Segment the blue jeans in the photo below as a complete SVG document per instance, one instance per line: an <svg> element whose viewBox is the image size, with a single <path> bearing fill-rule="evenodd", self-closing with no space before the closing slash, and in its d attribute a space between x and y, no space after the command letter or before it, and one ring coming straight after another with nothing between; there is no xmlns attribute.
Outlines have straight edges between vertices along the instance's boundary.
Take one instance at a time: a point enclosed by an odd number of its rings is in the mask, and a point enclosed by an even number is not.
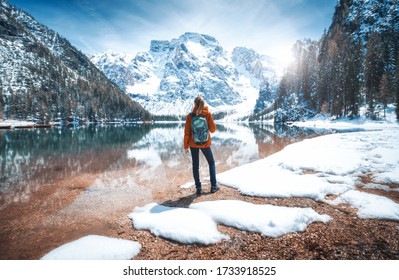
<svg viewBox="0 0 399 280"><path fill-rule="evenodd" d="M210 147L206 148L196 148L190 147L192 160L193 175L195 183L196 188L200 190L201 190L201 185L199 173L199 150L201 150L205 157L208 163L209 167L210 180L211 184L212 187L216 186L216 170L215 163L212 152Z"/></svg>

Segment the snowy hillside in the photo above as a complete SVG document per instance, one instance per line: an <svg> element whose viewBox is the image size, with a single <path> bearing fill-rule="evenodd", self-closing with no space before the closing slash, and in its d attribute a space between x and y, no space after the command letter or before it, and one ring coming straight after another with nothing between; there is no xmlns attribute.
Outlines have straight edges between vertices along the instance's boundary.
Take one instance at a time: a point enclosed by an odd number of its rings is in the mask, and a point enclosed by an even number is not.
<svg viewBox="0 0 399 280"><path fill-rule="evenodd" d="M207 35L192 33L186 33L177 39L166 41L152 40L149 52L140 52L128 64L125 55L117 55L111 52L91 56L92 62L136 101L152 113L158 115L186 115L191 109L194 98L198 95L203 95L213 113L223 112L236 119L247 116L252 113L261 88L268 84L276 88L282 69L271 58L259 55L255 51L244 48L236 48L232 54L228 54L215 38Z"/></svg>
<svg viewBox="0 0 399 280"><path fill-rule="evenodd" d="M344 24L352 34L355 40L360 38L366 41L370 33L374 32L380 33L392 29L398 32L399 28L398 22L399 18L399 6L397 1L393 1L385 0L386 1L377 0L359 1L353 1L353 4L349 7L349 12Z"/></svg>
<svg viewBox="0 0 399 280"><path fill-rule="evenodd" d="M339 0L335 9L331 26L319 41L313 41L308 39L297 41L293 48L293 59L281 81L278 102L272 107L259 112L257 119L268 117L274 113L274 122L285 123L305 120L318 114L329 115L335 120L343 117L352 118L358 118L365 114L369 119L384 120L388 104L396 104L396 115L399 120L399 82L397 73L399 68L399 6L398 1L384 0ZM361 108L366 108L364 113Z"/></svg>
<svg viewBox="0 0 399 280"><path fill-rule="evenodd" d="M118 53L111 51L107 51L109 52L99 53L93 54L88 56L92 62L96 65L101 65L101 70L109 79L113 81L124 91L126 91L126 85L130 83L134 83L134 78L132 74L129 70L128 67L132 58L130 56Z"/></svg>
<svg viewBox="0 0 399 280"><path fill-rule="evenodd" d="M0 119L10 119L31 120L35 122L67 121L73 119L87 120L91 121L128 119L133 120L149 119L149 114L138 104L130 99L101 72L94 65L88 58L57 33L36 21L33 17L19 9L14 7L5 0L0 0Z"/></svg>

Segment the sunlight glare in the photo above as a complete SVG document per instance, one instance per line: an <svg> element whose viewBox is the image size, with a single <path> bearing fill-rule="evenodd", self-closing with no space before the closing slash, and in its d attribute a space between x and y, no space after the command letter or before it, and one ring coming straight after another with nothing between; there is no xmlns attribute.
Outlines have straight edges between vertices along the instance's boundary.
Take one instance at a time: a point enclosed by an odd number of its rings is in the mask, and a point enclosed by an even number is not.
<svg viewBox="0 0 399 280"><path fill-rule="evenodd" d="M270 55L272 57L282 66L285 68L286 67L291 63L293 59L291 47L285 47L282 46L278 48L273 50Z"/></svg>

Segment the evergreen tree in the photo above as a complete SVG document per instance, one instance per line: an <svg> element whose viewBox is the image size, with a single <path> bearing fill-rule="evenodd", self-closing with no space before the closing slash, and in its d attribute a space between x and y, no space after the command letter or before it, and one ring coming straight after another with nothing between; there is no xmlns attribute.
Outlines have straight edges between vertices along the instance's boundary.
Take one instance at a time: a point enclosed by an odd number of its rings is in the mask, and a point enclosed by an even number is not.
<svg viewBox="0 0 399 280"><path fill-rule="evenodd" d="M362 80L362 48L361 41L353 42L352 40L348 40L343 49L344 61L344 76L343 74L344 82L343 94L344 98L344 116L354 117L358 116L359 112L360 102L360 96Z"/></svg>
<svg viewBox="0 0 399 280"><path fill-rule="evenodd" d="M396 48L395 57L396 62L395 65L395 76L394 91L396 106L396 115L398 122L399 120L399 47L397 50ZM397 38L396 40L398 40Z"/></svg>
<svg viewBox="0 0 399 280"><path fill-rule="evenodd" d="M372 33L372 34L367 44L367 51L365 61L365 82L366 98L366 102L368 106L368 115L373 119L377 118L376 104L375 103L378 96L380 83L384 71L383 56L382 58L383 51L379 37L377 33Z"/></svg>
<svg viewBox="0 0 399 280"><path fill-rule="evenodd" d="M329 53L329 42L327 39L326 34L324 34L321 40L321 44L320 51L318 59L319 64L319 68L317 89L317 108L322 114L327 114L331 112L331 88L332 86L330 81L332 66L333 61Z"/></svg>
<svg viewBox="0 0 399 280"><path fill-rule="evenodd" d="M3 95L2 91L3 92L1 83L1 79L0 81L0 119L3 119L4 117L4 102Z"/></svg>
<svg viewBox="0 0 399 280"><path fill-rule="evenodd" d="M278 114L274 120L278 122L295 121L314 116L317 106L317 87L318 71L319 67L317 59L319 44L317 41L311 41L309 38L301 41L297 41L292 50L293 52L294 60L288 68L282 79L278 92L278 98L276 104L279 109Z"/></svg>
<svg viewBox="0 0 399 280"><path fill-rule="evenodd" d="M268 97L272 94L271 91L270 85L271 84L267 83L266 84L259 92L259 96L257 100L255 105L254 112L256 114L260 112L261 110L265 109L265 100L268 100Z"/></svg>

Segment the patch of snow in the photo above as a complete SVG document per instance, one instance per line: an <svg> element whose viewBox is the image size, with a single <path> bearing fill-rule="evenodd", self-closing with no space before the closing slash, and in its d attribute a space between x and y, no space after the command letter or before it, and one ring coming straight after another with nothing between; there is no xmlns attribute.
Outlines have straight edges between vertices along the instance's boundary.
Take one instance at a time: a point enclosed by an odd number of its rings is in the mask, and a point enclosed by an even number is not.
<svg viewBox="0 0 399 280"><path fill-rule="evenodd" d="M372 183L368 183L363 186L364 189L374 189L388 191L398 191L399 193L399 188L390 188L389 186L385 185L378 184Z"/></svg>
<svg viewBox="0 0 399 280"><path fill-rule="evenodd" d="M347 203L352 205L353 207L358 208L358 216L361 218L369 218L391 220L399 221L399 205L390 199L382 196L361 192L355 190L351 190L341 195L330 203L334 204Z"/></svg>
<svg viewBox="0 0 399 280"><path fill-rule="evenodd" d="M128 260L133 258L141 251L141 246L138 242L127 240L94 235L89 235L63 245L53 250L41 258L43 260Z"/></svg>
<svg viewBox="0 0 399 280"><path fill-rule="evenodd" d="M30 121L26 121L12 120L2 120L4 121L0 121L0 127L6 127L11 126L13 128L24 126L32 126L36 123Z"/></svg>
<svg viewBox="0 0 399 280"><path fill-rule="evenodd" d="M189 209L185 208L168 207L153 203L148 204L143 207L136 207L134 211L129 216L132 220L133 224L136 229L145 229L156 235L186 244L198 243L208 245L224 240L229 239L229 237L220 233L216 228L217 223L236 228L242 230L258 232L266 236L277 237L292 232L303 232L311 222L328 222L331 218L327 215L320 215L310 208L295 208L266 205L258 205L246 202L235 200L222 200L220 201L209 201L192 204Z"/></svg>
<svg viewBox="0 0 399 280"><path fill-rule="evenodd" d="M234 200L223 200L219 201L209 201L192 204L189 208L200 210L206 213L210 216L218 223L236 228L242 230L259 232L263 235L273 237L278 237L288 233L305 231L308 225L313 222L328 222L331 218L327 215L320 215L310 208L285 207L269 205L258 205L246 202Z"/></svg>
<svg viewBox="0 0 399 280"><path fill-rule="evenodd" d="M141 83L139 83L132 85L126 86L126 93L136 94L140 94L144 95L151 96L159 90L161 79L156 76L151 76ZM170 82L172 82L171 79Z"/></svg>
<svg viewBox="0 0 399 280"><path fill-rule="evenodd" d="M399 184L399 165L397 165L392 168L388 170L382 170L383 171L373 176L373 179L380 182L390 183Z"/></svg>
<svg viewBox="0 0 399 280"><path fill-rule="evenodd" d="M192 41L188 41L185 43L189 51L192 54L198 59L202 60L206 62L206 61L208 57L208 50L203 46L197 42Z"/></svg>
<svg viewBox="0 0 399 280"><path fill-rule="evenodd" d="M229 239L229 237L219 232L216 223L209 216L199 210L182 208L168 207L160 205L156 203L151 203L141 207L136 207L133 212L128 215L132 222L135 229L143 229L148 230L155 235L185 244L197 243L207 245L216 243L222 240Z"/></svg>

